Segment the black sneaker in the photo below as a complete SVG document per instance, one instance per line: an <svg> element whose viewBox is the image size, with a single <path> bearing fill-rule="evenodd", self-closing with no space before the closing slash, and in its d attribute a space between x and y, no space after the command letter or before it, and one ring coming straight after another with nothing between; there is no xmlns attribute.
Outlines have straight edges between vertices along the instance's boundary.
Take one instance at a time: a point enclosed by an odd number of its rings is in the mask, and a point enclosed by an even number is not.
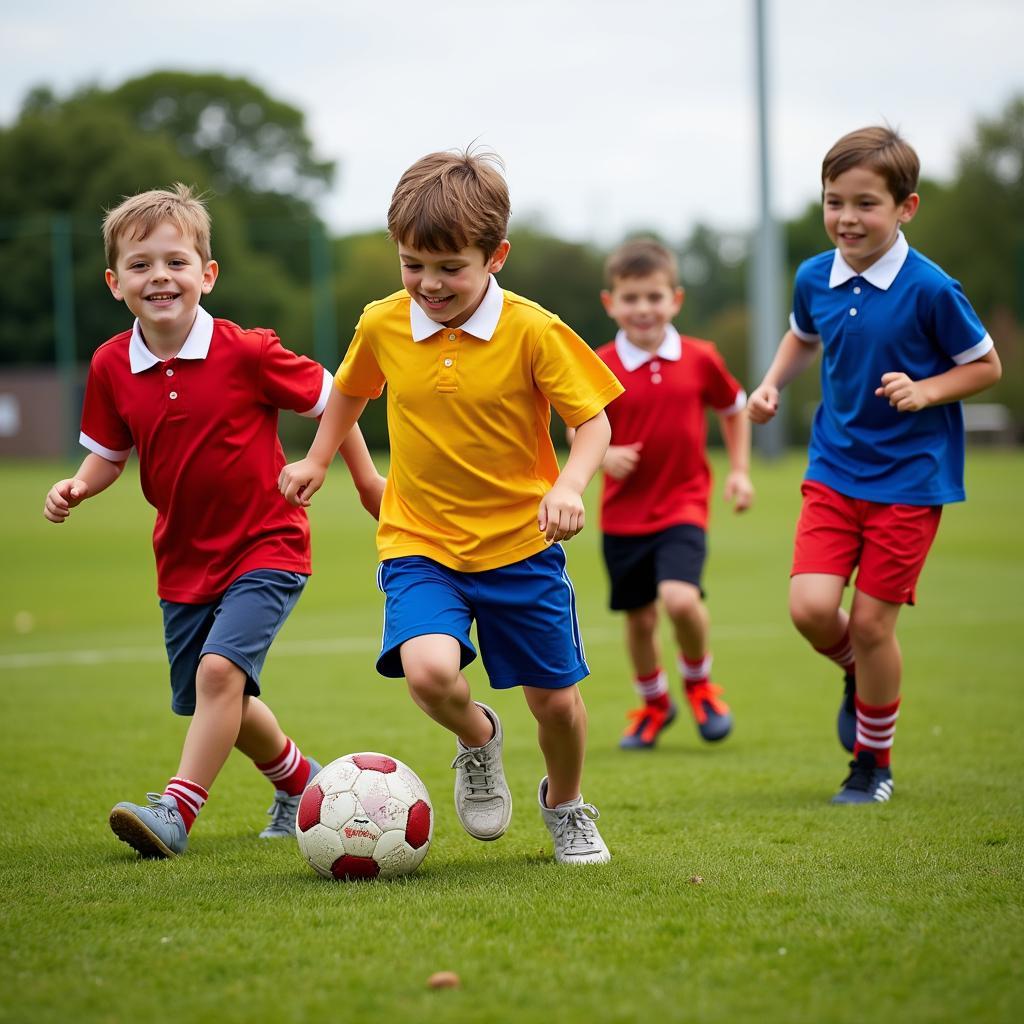
<svg viewBox="0 0 1024 1024"><path fill-rule="evenodd" d="M847 673L844 677L844 693L837 717L837 731L840 743L849 752L853 753L856 737L855 679L853 674Z"/></svg>
<svg viewBox="0 0 1024 1024"><path fill-rule="evenodd" d="M854 761L849 762L850 773L843 782L840 790L831 800L832 804L883 803L890 799L894 786L891 770L887 767L883 768L877 766L874 754L866 750L861 750Z"/></svg>

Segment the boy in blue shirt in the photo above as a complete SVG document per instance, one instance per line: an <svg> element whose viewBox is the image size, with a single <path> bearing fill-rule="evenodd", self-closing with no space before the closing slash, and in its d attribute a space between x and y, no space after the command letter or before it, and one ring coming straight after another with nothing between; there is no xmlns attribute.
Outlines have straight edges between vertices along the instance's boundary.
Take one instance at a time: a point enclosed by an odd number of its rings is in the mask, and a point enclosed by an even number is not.
<svg viewBox="0 0 1024 1024"><path fill-rule="evenodd" d="M894 629L902 604L914 604L915 586L937 529L943 504L963 500L964 431L960 400L986 389L998 380L1002 370L994 345L956 281L908 245L900 229L918 211L918 155L897 133L886 127L869 127L845 135L830 149L822 165L824 227L836 248L805 261L797 270L790 326L763 381L751 395L747 408L753 423L765 423L777 413L780 390L813 362L822 348L821 401L814 418L791 576L790 613L796 627L817 650L845 670L846 692L838 721L840 740L855 756L834 804L887 802L893 790L890 757L900 700L901 656ZM843 589L857 565L856 591L848 614L842 607Z"/></svg>

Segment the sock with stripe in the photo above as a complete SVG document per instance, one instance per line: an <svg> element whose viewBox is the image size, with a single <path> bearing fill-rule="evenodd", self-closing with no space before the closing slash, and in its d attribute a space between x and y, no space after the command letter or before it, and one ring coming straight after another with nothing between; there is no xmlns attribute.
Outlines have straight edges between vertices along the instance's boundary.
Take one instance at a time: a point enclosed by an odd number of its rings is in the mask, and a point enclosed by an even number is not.
<svg viewBox="0 0 1024 1024"><path fill-rule="evenodd" d="M310 764L290 738L286 738L285 747L279 755L269 762L255 765L274 786L276 790L281 790L292 796L302 793L310 776Z"/></svg>
<svg viewBox="0 0 1024 1024"><path fill-rule="evenodd" d="M179 777L171 777L165 789L163 795L172 797L175 801L184 821L186 833L189 832L195 820L208 798L208 791L193 781Z"/></svg>
<svg viewBox="0 0 1024 1024"><path fill-rule="evenodd" d="M841 667L846 675L852 678L855 674L855 661L848 626L841 639L835 644L829 647L822 648L814 647L818 653L831 660Z"/></svg>
<svg viewBox="0 0 1024 1024"><path fill-rule="evenodd" d="M679 669L686 689L689 690L709 682L712 668L712 655L708 653L700 659L691 659L683 655L679 658Z"/></svg>
<svg viewBox="0 0 1024 1024"><path fill-rule="evenodd" d="M889 767L891 759L891 752L900 702L899 698L891 703L879 706L867 705L856 695L855 701L857 725L854 758L862 750L870 751L874 755L877 766L882 768Z"/></svg>
<svg viewBox="0 0 1024 1024"><path fill-rule="evenodd" d="M636 676L634 682L635 689L648 707L654 707L667 712L670 706L667 675L660 666L650 675Z"/></svg>

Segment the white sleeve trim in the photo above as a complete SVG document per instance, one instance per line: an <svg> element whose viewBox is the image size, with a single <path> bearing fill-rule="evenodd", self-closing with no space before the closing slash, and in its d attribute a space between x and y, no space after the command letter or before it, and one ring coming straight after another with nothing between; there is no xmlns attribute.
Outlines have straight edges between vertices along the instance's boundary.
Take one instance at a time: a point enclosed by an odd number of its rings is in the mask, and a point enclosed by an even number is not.
<svg viewBox="0 0 1024 1024"><path fill-rule="evenodd" d="M795 335L802 341L806 343L818 343L820 340L820 335L804 331L798 326L795 319L795 315L791 313L789 319L790 328Z"/></svg>
<svg viewBox="0 0 1024 1024"><path fill-rule="evenodd" d="M720 416L729 417L733 416L741 412L745 409L747 401L747 395L745 391L741 389L738 393L734 403L725 408L715 410Z"/></svg>
<svg viewBox="0 0 1024 1024"><path fill-rule="evenodd" d="M121 462L127 459L131 452L131 448L121 451L116 451L108 448L100 444L83 432L80 432L79 441L82 446L105 459L112 462Z"/></svg>
<svg viewBox="0 0 1024 1024"><path fill-rule="evenodd" d="M952 357L954 362L958 365L963 365L978 360L994 348L994 342L987 332L983 339L970 348Z"/></svg>
<svg viewBox="0 0 1024 1024"><path fill-rule="evenodd" d="M333 377L328 370L324 367L321 392L317 402L314 406L299 415L309 418L315 418L321 415L326 407L333 382Z"/></svg>

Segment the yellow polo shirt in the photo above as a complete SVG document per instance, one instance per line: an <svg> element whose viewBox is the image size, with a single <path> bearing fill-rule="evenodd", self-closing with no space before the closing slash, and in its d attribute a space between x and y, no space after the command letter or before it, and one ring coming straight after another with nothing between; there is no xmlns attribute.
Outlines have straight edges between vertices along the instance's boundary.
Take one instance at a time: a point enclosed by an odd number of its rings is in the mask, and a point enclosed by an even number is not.
<svg viewBox="0 0 1024 1024"><path fill-rule="evenodd" d="M624 390L612 372L570 328L537 304L501 289L492 276L482 304L461 328L449 329L432 322L404 290L366 306L344 360L335 377L335 386L349 396L377 398L387 385L387 414L391 448L390 470L382 502L377 541L381 560L420 554L461 572L483 571L520 561L547 547L536 521L539 502L560 472L549 434L551 405L571 428L592 418Z"/></svg>

